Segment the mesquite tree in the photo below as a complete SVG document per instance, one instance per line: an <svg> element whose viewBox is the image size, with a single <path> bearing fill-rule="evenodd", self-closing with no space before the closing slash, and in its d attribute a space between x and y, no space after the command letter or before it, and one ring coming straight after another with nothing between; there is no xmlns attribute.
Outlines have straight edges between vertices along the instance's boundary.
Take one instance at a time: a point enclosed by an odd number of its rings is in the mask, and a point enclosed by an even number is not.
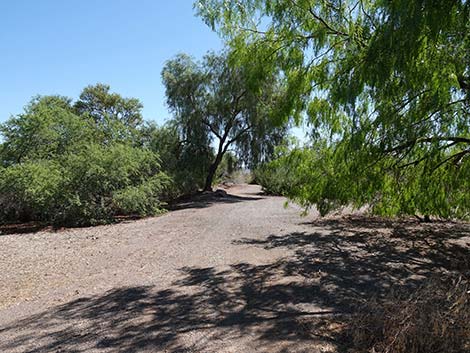
<svg viewBox="0 0 470 353"><path fill-rule="evenodd" d="M200 0L195 3L199 13L207 23L224 36L242 61L261 61L268 67L282 71L287 80L292 104L285 108L298 115L306 114L312 129L312 153L306 153L314 159L321 153L318 164L322 169L326 165L332 167L316 176L319 168L304 168L306 176L312 174L311 183L307 180L297 196L307 202L317 202L327 198L342 203L373 204L379 200L385 213L429 213L444 216L470 216L470 198L462 196L468 193L470 168L470 2L463 0L392 0L386 1L366 0Z"/></svg>
<svg viewBox="0 0 470 353"><path fill-rule="evenodd" d="M281 94L280 84L274 79L274 75L253 80L248 67L234 65L230 63L228 54L219 54L210 53L200 62L196 62L189 56L182 54L167 62L163 70L162 76L166 88L167 102L174 115L174 121L178 127L183 141L196 146L215 147L215 152L207 174L204 190L211 190L217 168L221 162L224 155L231 148L243 155L242 159L250 165L268 158L273 148L285 135L287 130L285 126L277 126L270 121L274 107Z"/></svg>

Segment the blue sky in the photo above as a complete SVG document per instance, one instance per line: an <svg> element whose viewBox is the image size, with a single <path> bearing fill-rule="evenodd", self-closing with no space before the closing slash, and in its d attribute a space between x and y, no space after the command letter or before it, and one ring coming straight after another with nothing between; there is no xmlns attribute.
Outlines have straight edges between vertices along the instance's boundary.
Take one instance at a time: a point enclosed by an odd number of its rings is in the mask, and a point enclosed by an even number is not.
<svg viewBox="0 0 470 353"><path fill-rule="evenodd" d="M100 82L109 84L113 90L127 97L137 97L144 103L144 119L161 122L170 116L165 106L164 90L160 75L164 62L182 51L199 58L208 50L217 50L222 47L221 40L194 13L191 0L0 0L0 121L4 121L13 114L21 113L25 104L35 95L60 94L76 99L83 87Z"/></svg>

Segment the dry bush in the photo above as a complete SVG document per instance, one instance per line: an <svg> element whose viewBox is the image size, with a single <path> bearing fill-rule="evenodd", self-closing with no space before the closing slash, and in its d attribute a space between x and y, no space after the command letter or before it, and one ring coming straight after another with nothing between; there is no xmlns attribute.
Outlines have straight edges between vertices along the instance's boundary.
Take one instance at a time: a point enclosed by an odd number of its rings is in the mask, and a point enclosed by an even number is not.
<svg viewBox="0 0 470 353"><path fill-rule="evenodd" d="M351 348L349 352L391 353L459 353L470 352L470 280L460 277L444 280L435 278L431 280L410 295L403 292L393 292L384 300L373 300L361 307L359 312L353 316L348 324L347 334L350 341Z"/></svg>

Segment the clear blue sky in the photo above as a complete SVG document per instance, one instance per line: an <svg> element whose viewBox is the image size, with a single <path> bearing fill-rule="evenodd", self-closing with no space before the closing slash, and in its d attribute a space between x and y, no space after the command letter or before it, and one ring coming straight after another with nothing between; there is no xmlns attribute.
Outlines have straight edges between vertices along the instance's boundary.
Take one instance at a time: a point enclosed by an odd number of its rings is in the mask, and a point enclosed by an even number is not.
<svg viewBox="0 0 470 353"><path fill-rule="evenodd" d="M191 0L0 0L0 122L15 114L21 113L25 104L35 95L60 94L76 99L83 87L100 82L109 84L113 90L127 97L137 97L144 103L144 119L161 122L169 116L165 105L164 91L160 75L164 62L180 52L185 52L199 58L208 50L219 50L222 46L221 41L194 13Z"/></svg>

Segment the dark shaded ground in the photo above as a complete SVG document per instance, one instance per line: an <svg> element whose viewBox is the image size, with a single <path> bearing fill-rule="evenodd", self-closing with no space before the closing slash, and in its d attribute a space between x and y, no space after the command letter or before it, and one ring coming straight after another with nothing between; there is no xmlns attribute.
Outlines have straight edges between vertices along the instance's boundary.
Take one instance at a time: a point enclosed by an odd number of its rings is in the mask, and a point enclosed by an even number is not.
<svg viewBox="0 0 470 353"><path fill-rule="evenodd" d="M370 299L384 296L393 288L411 290L421 285L427 278L454 273L470 275L470 227L466 224L450 223L419 224L414 221L389 221L376 218L343 217L331 219L320 219L301 225L307 230L274 234L261 238L247 235L231 240L231 245L241 252L254 247L269 252L282 248L287 256L263 264L237 262L223 268L193 266L180 268L180 275L166 288L162 289L157 286L137 286L116 288L101 295L87 296L49 309L0 328L0 335L10 339L0 341L0 352L138 352L142 351L155 352L312 352L347 351L340 338L343 319L358 305Z"/></svg>
<svg viewBox="0 0 470 353"><path fill-rule="evenodd" d="M235 203L239 202L260 200L262 198L255 196L243 196L228 194L224 189L219 189L213 192L201 192L189 195L186 195L171 201L167 204L166 209L172 211L196 208L194 209L209 207L215 204L228 203ZM27 234L45 231L51 232L75 228L85 228L80 226L70 227L55 226L43 222L31 221L32 222L0 224L0 236L4 235L19 234ZM144 218L137 215L128 215L124 216L116 216L109 222L114 224L138 220Z"/></svg>
<svg viewBox="0 0 470 353"><path fill-rule="evenodd" d="M0 330L0 334L4 334L8 331L16 331L18 335L14 341L0 343L0 349L4 352L15 351L19 349L30 352L71 352L106 351L109 347L111 351L128 352L148 351L197 352L213 351L212 346L213 341L238 338L255 335L259 336L260 341L274 342L279 338L290 341L293 348L304 340L311 344L317 340L329 342L333 340L334 332L328 332L329 321L322 319L311 319L330 312L303 312L284 308L285 304L312 300L311 295L304 293L298 298L294 298L300 291L305 292L308 288L291 287L287 285L270 287L265 294L258 286L262 283L252 283L251 279L235 292L226 288L229 273L215 273L210 269L193 269L188 271L187 282L180 286L192 285L200 287L198 292L190 295L176 288L166 290L156 291L151 287L140 287L122 288L111 291L102 296L81 298L43 313L29 317ZM200 341L188 346L181 345L179 339L181 335L196 331L209 332L213 329L217 329L217 333L210 336L211 342ZM234 268L234 272L244 276L244 270ZM277 352L285 351L272 349Z"/></svg>
<svg viewBox="0 0 470 353"><path fill-rule="evenodd" d="M15 234L22 234L40 232L38 231L52 230L53 228L47 225L41 223L35 222L26 222L28 223L5 224L0 224L0 236L4 235Z"/></svg>
<svg viewBox="0 0 470 353"><path fill-rule="evenodd" d="M173 201L168 204L167 209L172 211L179 210L195 208L195 209L209 207L215 204L230 203L235 203L249 201L253 201L260 200L262 197L252 196L244 196L229 194L223 189L219 189L213 192L200 192L195 194L183 196Z"/></svg>

